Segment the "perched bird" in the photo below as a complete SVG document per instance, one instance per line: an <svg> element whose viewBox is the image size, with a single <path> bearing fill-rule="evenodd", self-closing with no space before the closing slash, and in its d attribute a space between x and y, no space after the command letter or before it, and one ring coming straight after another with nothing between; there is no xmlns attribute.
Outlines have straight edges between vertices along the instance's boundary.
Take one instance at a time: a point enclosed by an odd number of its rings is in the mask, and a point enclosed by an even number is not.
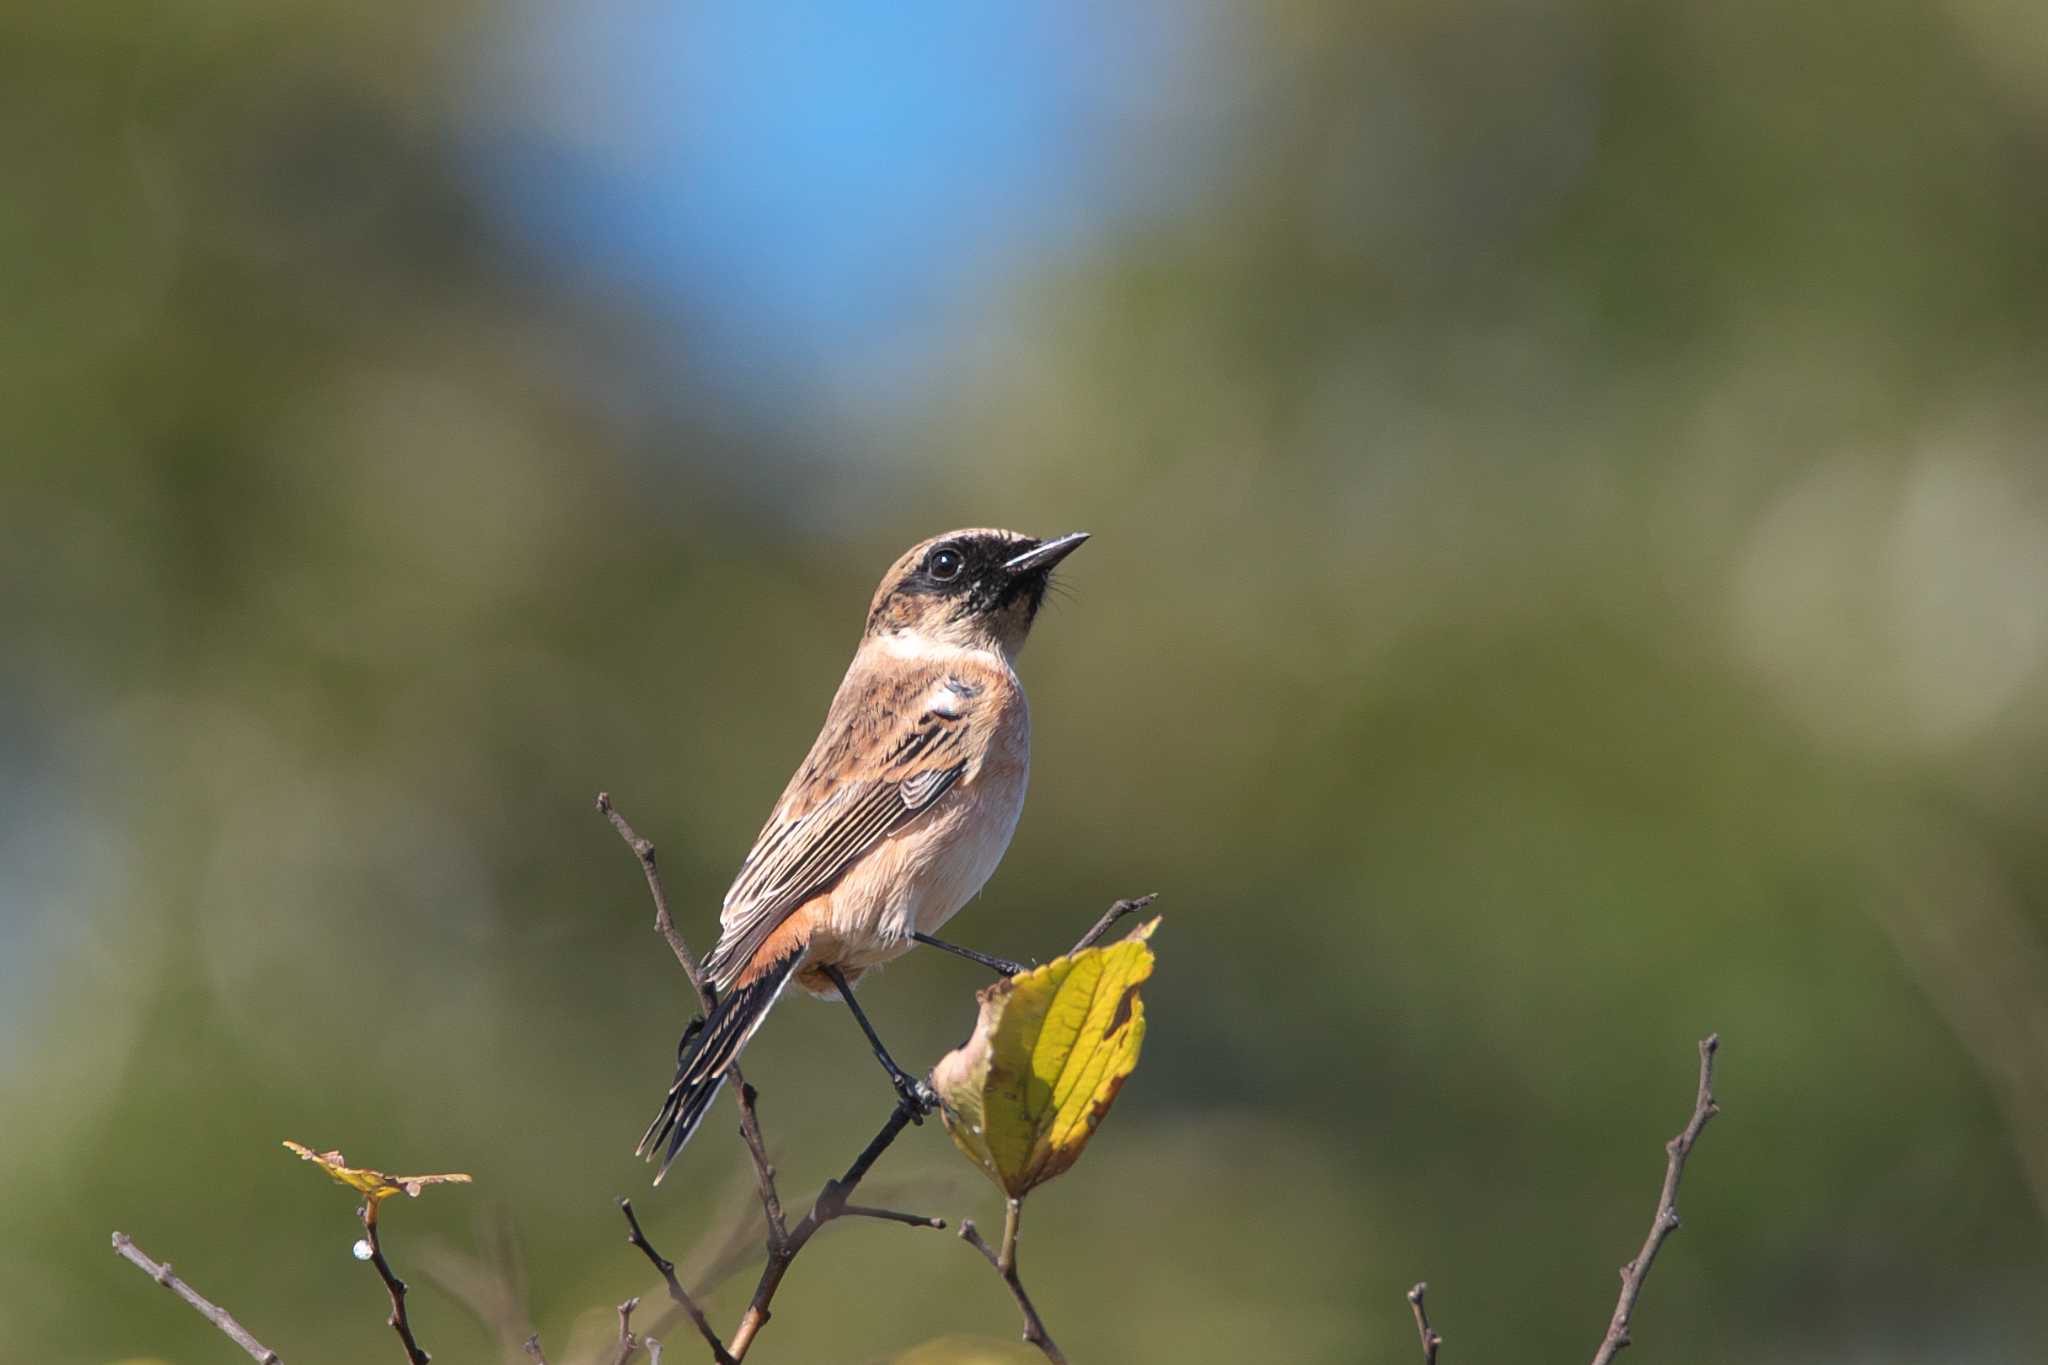
<svg viewBox="0 0 2048 1365"><path fill-rule="evenodd" d="M928 1095L891 1060L854 998L852 986L866 970L926 942L1008 973L1017 966L931 937L984 885L1007 849L1024 801L1028 772L1030 716L1014 663L1045 597L1054 567L1089 537L1080 531L1042 540L1006 530L965 528L915 545L889 568L872 600L859 648L834 698L820 734L783 793L723 901L720 938L703 965L716 999L706 1019L693 1022L679 1045L676 1078L636 1153L662 1162L656 1183L699 1124L737 1057L791 979L814 996L845 999L905 1102L922 1105Z"/></svg>

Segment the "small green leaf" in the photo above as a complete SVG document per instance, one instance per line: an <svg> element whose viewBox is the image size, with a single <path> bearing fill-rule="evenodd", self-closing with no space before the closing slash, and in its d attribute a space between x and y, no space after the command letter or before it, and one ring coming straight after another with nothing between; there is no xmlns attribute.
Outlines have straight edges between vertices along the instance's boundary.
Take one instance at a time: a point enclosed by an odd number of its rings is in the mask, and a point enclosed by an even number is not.
<svg viewBox="0 0 2048 1365"><path fill-rule="evenodd" d="M1015 1198L1064 1172L1077 1159L1137 1063L1146 1027L1140 984L1152 974L1155 958L1148 941L1160 921L1155 917L1115 945L1085 949L989 987L979 993L980 1015L973 1036L934 1067L930 1081L942 1100L942 1117L956 1145L1008 1196Z"/></svg>

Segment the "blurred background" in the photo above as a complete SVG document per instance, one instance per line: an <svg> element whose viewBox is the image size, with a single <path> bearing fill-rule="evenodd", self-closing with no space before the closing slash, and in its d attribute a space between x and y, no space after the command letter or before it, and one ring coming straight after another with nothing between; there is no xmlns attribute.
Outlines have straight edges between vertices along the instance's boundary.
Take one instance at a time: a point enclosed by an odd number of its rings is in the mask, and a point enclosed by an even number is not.
<svg viewBox="0 0 2048 1365"><path fill-rule="evenodd" d="M1641 1361L2011 1361L2048 1338L2048 248L2048 10L1990 0L1828 7L1417 0L740 7L630 0L418 7L206 3L11 5L0 29L0 1184L0 1354L26 1362L222 1361L233 1348L107 1250L117 1227L229 1306L294 1365L393 1358L381 1289L350 1256L352 1202L278 1147L288 1137L394 1171L467 1169L478 1183L390 1209L386 1237L437 1360L494 1360L529 1320L560 1362L613 1327L610 1303L653 1287L610 1202L635 1193L657 1244L701 1275L745 1208L745 1168L716 1118L659 1192L628 1153L665 1085L687 1006L631 858L591 806L602 787L660 847L684 929L703 946L735 865L817 726L881 569L914 539L963 523L1095 532L1023 662L1038 724L1032 800L1006 864L953 935L990 952L1047 956L1120 895L1161 892L1146 1059L1087 1159L1032 1202L1023 1264L1050 1326L1075 1361L1402 1360L1417 1350L1402 1291L1425 1277L1449 1362L1590 1357L1693 1094L1696 1039L1722 1032L1721 1100L1636 1324ZM793 1273L756 1360L859 1361L1003 1354L1017 1327L1002 1286L953 1236L860 1222L831 1227ZM850 1159L887 1110L887 1090L841 1011L792 1001L747 1055L793 1202ZM967 1030L977 970L928 953L891 967L867 996L898 1056L926 1064ZM888 1153L875 1194L950 1219L997 1216L991 1191L929 1126ZM729 1325L752 1271L709 1292Z"/></svg>

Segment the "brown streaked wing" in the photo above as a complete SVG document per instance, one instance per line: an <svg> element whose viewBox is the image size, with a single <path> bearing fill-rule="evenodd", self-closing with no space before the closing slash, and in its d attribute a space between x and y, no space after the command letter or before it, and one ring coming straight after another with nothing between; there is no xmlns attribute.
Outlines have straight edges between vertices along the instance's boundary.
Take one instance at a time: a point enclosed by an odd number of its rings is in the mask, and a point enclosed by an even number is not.
<svg viewBox="0 0 2048 1365"><path fill-rule="evenodd" d="M789 914L829 888L876 845L937 802L967 769L970 756L962 742L974 711L969 697L954 716L921 708L920 702L945 678L944 671L917 670L856 707L845 694L836 702L827 728L747 858L724 901L721 938L704 965L714 984L725 988Z"/></svg>

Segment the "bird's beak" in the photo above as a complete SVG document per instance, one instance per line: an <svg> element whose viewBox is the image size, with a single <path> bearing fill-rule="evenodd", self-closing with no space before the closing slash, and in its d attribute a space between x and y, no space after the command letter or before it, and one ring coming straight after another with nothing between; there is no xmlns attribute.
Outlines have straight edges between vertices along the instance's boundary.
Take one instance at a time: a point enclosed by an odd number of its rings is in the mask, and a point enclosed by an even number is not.
<svg viewBox="0 0 2048 1365"><path fill-rule="evenodd" d="M1045 540L1005 562L1002 567L1008 573L1013 575L1031 571L1047 571L1090 538L1088 532L1072 532Z"/></svg>

